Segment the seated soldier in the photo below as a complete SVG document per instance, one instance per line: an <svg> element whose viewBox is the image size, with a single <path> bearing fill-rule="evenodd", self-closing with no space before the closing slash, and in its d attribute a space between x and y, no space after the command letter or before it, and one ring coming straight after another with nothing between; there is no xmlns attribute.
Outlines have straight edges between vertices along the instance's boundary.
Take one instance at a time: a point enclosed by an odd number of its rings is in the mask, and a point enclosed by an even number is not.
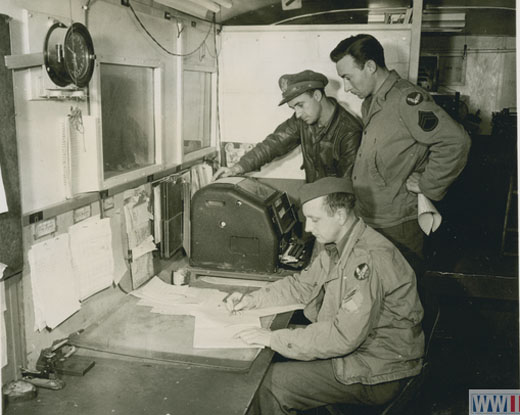
<svg viewBox="0 0 520 415"><path fill-rule="evenodd" d="M299 302L306 305L304 314L312 323L302 328L275 330L253 328L242 331L237 335L247 343L267 346L290 360L272 364L260 388L254 403L253 412L266 415L287 414L335 403L350 403L368 405L380 405L389 401L398 394L408 378L417 375L421 370L424 347L424 337L421 326L423 310L418 296L415 273L396 247L383 236L366 225L354 212L354 198L351 180L329 177L301 186L300 197L306 221L306 230L312 233L324 246L309 267L300 273L275 282L264 288L242 297L240 293L233 293L227 298L226 306L231 311Z"/></svg>

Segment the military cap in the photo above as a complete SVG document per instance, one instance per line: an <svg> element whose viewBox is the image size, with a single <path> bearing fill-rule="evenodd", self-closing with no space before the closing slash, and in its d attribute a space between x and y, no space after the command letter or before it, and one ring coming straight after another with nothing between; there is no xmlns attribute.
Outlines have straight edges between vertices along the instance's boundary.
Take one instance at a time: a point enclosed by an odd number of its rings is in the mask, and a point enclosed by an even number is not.
<svg viewBox="0 0 520 415"><path fill-rule="evenodd" d="M279 86L282 92L283 100L278 104L281 105L300 95L309 90L318 89L323 89L328 83L328 79L325 75L309 70L305 70L295 74L286 74L281 76L279 80Z"/></svg>
<svg viewBox="0 0 520 415"><path fill-rule="evenodd" d="M349 178L325 177L314 182L305 184L299 188L299 196L302 205L308 201L323 196L334 193L349 193L354 194L352 182Z"/></svg>

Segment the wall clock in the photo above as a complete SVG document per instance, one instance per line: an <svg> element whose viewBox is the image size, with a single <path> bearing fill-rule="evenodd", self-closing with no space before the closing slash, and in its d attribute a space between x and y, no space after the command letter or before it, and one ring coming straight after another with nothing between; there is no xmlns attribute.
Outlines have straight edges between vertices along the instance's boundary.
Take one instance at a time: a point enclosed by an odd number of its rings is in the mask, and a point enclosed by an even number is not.
<svg viewBox="0 0 520 415"><path fill-rule="evenodd" d="M95 54L92 39L86 27L80 23L74 23L68 28L62 22L57 22L50 27L47 33L44 44L44 63L48 74L51 80L57 85L63 87L73 84L81 88L87 85L92 77L95 64Z"/></svg>

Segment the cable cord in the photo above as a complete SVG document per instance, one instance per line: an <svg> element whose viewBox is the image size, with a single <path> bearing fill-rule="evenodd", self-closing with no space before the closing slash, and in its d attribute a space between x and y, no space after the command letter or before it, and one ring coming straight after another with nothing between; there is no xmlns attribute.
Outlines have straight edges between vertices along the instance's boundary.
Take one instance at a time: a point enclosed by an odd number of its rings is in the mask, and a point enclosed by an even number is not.
<svg viewBox="0 0 520 415"><path fill-rule="evenodd" d="M180 57L189 56L199 51L205 45L214 25L214 23L210 25L209 29L200 45L192 51L187 53L181 54L172 52L168 50L155 39L155 38L148 30L139 18L130 1L128 1L129 8L130 8L135 18L139 24L145 32L155 44L165 52L170 55Z"/></svg>

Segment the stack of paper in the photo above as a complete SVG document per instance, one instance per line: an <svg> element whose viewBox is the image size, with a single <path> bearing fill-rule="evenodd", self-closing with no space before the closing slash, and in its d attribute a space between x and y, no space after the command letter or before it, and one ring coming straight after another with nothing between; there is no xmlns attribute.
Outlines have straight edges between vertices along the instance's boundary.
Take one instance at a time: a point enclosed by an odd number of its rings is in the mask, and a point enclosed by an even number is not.
<svg viewBox="0 0 520 415"><path fill-rule="evenodd" d="M218 290L166 284L155 276L150 282L130 294L140 298L139 305L152 307L151 312L176 315L190 315L195 317L193 348L256 348L261 346L250 345L235 336L241 330L252 327L261 327L260 317L303 308L303 304L295 304L277 307L247 310L242 311L236 314L230 314L223 300L228 294Z"/></svg>

